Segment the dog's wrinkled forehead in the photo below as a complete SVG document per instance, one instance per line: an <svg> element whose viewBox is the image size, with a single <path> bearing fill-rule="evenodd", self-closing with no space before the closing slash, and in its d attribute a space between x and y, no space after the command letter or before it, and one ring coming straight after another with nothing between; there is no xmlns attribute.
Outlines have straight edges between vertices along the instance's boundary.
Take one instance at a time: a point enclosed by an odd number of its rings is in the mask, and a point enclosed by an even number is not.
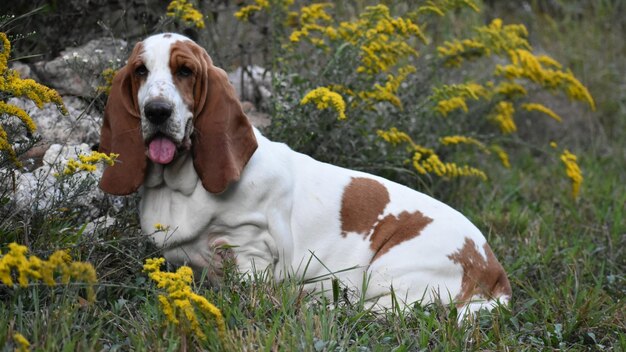
<svg viewBox="0 0 626 352"><path fill-rule="evenodd" d="M150 72L154 72L162 70L169 70L171 48L173 43L180 42L193 42L192 40L182 35L173 33L163 33L165 34L160 34L149 37L143 41L143 44L141 56L143 63Z"/></svg>

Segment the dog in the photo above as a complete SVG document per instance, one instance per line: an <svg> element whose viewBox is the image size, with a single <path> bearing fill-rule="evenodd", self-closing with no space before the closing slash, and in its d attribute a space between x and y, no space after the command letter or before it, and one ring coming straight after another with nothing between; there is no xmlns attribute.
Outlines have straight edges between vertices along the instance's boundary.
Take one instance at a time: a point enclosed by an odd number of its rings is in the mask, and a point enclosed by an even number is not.
<svg viewBox="0 0 626 352"><path fill-rule="evenodd" d="M212 279L220 279L225 260L231 257L239 271L246 273L268 269L277 281L292 276L307 282L305 289L323 290L324 282L310 279L328 277L356 289L373 308L388 309L397 301L405 307L414 303L428 304L435 301L456 304L461 315L507 303L512 293L507 275L479 230L464 216L450 207L424 194L377 176L320 162L292 150L284 144L270 141L250 124L224 71L214 66L206 51L190 39L177 34L167 33L151 36L135 46L126 65L115 76L106 106L100 141L100 152L120 154L116 164L105 169L99 186L106 192L117 196L140 192L139 214L142 230L161 249L169 262L188 265L195 269L205 268ZM155 225L168 228L156 232Z"/></svg>

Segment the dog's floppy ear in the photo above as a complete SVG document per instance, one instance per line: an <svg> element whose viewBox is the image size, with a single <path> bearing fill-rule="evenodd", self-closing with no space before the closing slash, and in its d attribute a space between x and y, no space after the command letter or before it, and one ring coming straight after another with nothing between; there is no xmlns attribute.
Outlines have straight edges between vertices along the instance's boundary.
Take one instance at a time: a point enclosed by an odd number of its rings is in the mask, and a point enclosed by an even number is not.
<svg viewBox="0 0 626 352"><path fill-rule="evenodd" d="M194 133L192 143L193 163L205 189L212 193L222 193L230 183L239 180L240 174L257 147L257 142L251 125L243 111L233 87L230 83L226 74L222 69L215 67L205 50L195 44L193 48L195 56L199 58L202 73L198 71L194 89Z"/></svg>
<svg viewBox="0 0 626 352"><path fill-rule="evenodd" d="M119 154L115 164L106 168L100 183L100 188L105 192L116 195L126 195L137 191L144 181L147 164L143 139L141 133L141 123L137 100L138 80L133 76L135 67L141 63L140 54L143 46L139 42L135 47L128 61L127 65L118 71L113 80L109 96L105 108L104 119L100 137L99 151L105 153L114 153Z"/></svg>

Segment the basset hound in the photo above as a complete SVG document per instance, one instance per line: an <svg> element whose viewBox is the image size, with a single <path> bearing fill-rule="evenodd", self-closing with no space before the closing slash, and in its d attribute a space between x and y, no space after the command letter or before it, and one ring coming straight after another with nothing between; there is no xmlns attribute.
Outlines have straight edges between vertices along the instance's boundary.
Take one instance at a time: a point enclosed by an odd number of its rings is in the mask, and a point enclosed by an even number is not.
<svg viewBox="0 0 626 352"><path fill-rule="evenodd" d="M136 45L126 65L115 76L106 106L99 151L119 154L116 164L106 168L99 186L106 192L117 196L140 192L139 214L142 230L162 249L167 260L176 264L185 264L197 269L207 268L210 278L220 278L225 257L232 257L239 271L269 270L276 280L295 277L306 282L306 289L326 290L331 284L318 278L335 278L360 293L375 308L390 308L396 301L405 306L415 302L426 304L435 301L456 304L462 314L507 303L512 295L507 275L479 230L464 216L450 207L426 195L380 177L323 163L292 150L284 144L270 141L250 124L224 71L214 66L207 52L191 40L178 34L167 33L152 36ZM168 230L155 230L156 223L163 227Z"/></svg>

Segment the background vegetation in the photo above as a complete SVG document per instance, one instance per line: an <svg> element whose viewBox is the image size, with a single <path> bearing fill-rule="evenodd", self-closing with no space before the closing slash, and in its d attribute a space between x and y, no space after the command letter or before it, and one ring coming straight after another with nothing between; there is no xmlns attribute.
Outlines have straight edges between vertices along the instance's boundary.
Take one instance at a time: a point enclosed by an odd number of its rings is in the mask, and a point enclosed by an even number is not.
<svg viewBox="0 0 626 352"><path fill-rule="evenodd" d="M386 114L362 111L380 119L366 119L354 114L341 122L333 111L298 104L307 91L328 83L306 81L311 73L299 69L272 36L287 35L293 28L281 25L289 12L258 13L247 22L237 21L232 13L254 2L202 1L196 6L204 16L205 30L164 15L169 1L121 1L12 3L0 6L0 14L24 14L42 4L44 8L0 29L11 34L36 32L13 42L13 58L39 59L34 53L49 59L68 44L79 44L98 36L112 36L133 41L159 30L179 30L198 37L220 67L228 68L251 63L274 69L275 96L262 108L272 113L274 121L266 133L320 159L390 177L443 200L461 211L482 229L512 281L514 296L510 309L479 317L474 325L457 327L454 307L436 305L415 308L407 314L376 315L364 310L348 291L339 291L332 301L302 291L299 282L274 283L263 275L244 283L232 272L221 289L195 285L193 290L221 309L227 331L222 335L214 318L206 316L201 329L206 338L171 323L158 298L162 293L142 270L144 259L160 255L140 234L132 198L123 201L108 199L98 206L118 219L113 226L87 227L94 217L76 206L77 199L69 197L44 209L19 210L14 206L9 164L3 164L0 222L0 252L6 255L11 241L27 245L31 253L47 259L55 250L67 249L77 261L92 263L98 276L95 301L89 303L83 283L70 283L53 286L33 282L25 286L0 284L0 343L5 351L20 347L18 333L28 340L33 350L348 350L363 351L470 350L626 350L626 64L624 2L617 0L555 0L547 1L485 1L480 12L453 9L445 19L433 18L426 28L432 42L469 37L473 28L502 17L504 24L523 23L536 52L550 54L589 88L597 107L595 111L561 97L536 90L532 97L549 106L563 118L562 123L530 115L519 116L517 134L498 140L509 152L510 169L464 147L444 155L461 163L474 162L488 172L489 179L424 177L403 162L407 157L402 148L392 148L376 135L376 129L401 124L419 144L445 125L465 132L474 127L472 120L448 119L422 113L419 119L402 120L411 113L411 94L428 95L432 85L488 76L492 62L475 62L456 71L421 65L415 78L400 90L406 109L385 108ZM547 145L552 141L576 154L585 179L578 197L573 198L558 155ZM342 77L348 68L327 60L315 47L308 47L307 69L329 68L328 77ZM364 11L367 1L336 2L334 13L342 19L353 19ZM397 15L413 2L386 2ZM420 46L420 60L431 60L436 51ZM468 116L484 116L490 105L479 105ZM478 136L491 136L487 126L480 126ZM94 180L79 187L95 187Z"/></svg>

